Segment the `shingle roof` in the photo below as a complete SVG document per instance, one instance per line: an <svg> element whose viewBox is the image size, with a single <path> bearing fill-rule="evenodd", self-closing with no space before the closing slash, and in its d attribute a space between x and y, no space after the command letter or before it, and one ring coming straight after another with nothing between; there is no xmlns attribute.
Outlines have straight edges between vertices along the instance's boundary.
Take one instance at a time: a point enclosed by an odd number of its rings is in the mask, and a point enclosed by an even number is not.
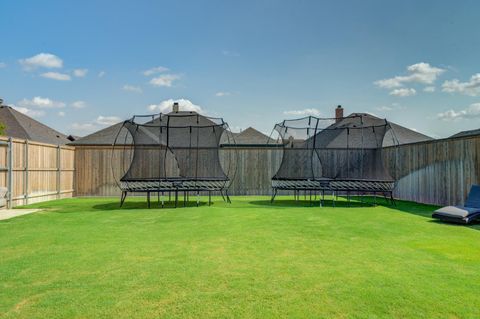
<svg viewBox="0 0 480 319"><path fill-rule="evenodd" d="M469 136L473 136L480 135L480 129L476 129L472 130L462 131L451 136L449 137L452 138L465 137Z"/></svg>
<svg viewBox="0 0 480 319"><path fill-rule="evenodd" d="M413 130L389 121L389 123L392 129L396 139L400 145L420 142L432 140L434 139L422 133L417 132ZM362 120L365 125L382 125L386 121L373 115L366 113L351 113L346 119L357 116L362 116ZM390 146L394 145L394 140L391 132L387 131L384 140L383 146Z"/></svg>
<svg viewBox="0 0 480 319"><path fill-rule="evenodd" d="M112 145L114 142L116 137L120 130L123 125L123 122L118 123L98 131L88 135L80 138L74 141L69 143L69 145ZM126 138L126 129L121 131L125 133L117 138L122 141ZM131 143L131 138L127 142Z"/></svg>
<svg viewBox="0 0 480 319"><path fill-rule="evenodd" d="M251 127L249 127L238 134L237 132L234 136L235 140L235 144L240 145L261 145L268 144L270 140L270 138L266 135L259 131Z"/></svg>
<svg viewBox="0 0 480 319"><path fill-rule="evenodd" d="M0 120L6 127L4 132L6 136L22 139L57 145L63 145L70 142L67 138L67 136L23 114L8 106L0 106Z"/></svg>
<svg viewBox="0 0 480 319"><path fill-rule="evenodd" d="M101 130L79 139L69 144L70 145L112 145L123 123L121 122ZM239 133L232 133L235 139L235 144L240 145L262 145L276 143L266 135L251 127L250 127ZM405 144L431 140L433 138L417 132L394 123L390 122L399 144ZM363 116L363 121L372 125L378 125L383 124L385 120L369 114L359 113L354 113L343 120L346 121L350 117L361 115ZM384 146L390 146L391 145L392 138L387 137L383 140L385 141ZM226 134L224 134L221 140L221 144L228 144L228 138L226 138ZM120 141L124 140L125 136L119 136L118 139Z"/></svg>
<svg viewBox="0 0 480 319"><path fill-rule="evenodd" d="M131 137L125 129L120 131L124 122L122 122L115 124L69 143L69 145L113 145L116 138L118 143L119 142L131 143ZM207 126L217 124L211 119L196 113L196 112L185 111L175 112L174 114L179 116L171 117L169 125L173 127L179 125L184 127L200 125ZM139 122L157 125L159 124L159 118L155 118L153 121L148 117L142 122L139 118ZM198 124L197 121L197 116L198 114Z"/></svg>

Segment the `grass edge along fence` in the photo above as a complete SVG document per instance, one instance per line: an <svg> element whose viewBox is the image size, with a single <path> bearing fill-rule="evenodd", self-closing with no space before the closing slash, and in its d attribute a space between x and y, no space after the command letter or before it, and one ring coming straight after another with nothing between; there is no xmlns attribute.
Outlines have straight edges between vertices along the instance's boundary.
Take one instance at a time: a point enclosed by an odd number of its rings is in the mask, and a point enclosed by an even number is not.
<svg viewBox="0 0 480 319"><path fill-rule="evenodd" d="M74 193L74 166L75 148L70 146L56 145L0 136L0 186L8 188L6 199L8 208L49 200L69 197L73 197Z"/></svg>

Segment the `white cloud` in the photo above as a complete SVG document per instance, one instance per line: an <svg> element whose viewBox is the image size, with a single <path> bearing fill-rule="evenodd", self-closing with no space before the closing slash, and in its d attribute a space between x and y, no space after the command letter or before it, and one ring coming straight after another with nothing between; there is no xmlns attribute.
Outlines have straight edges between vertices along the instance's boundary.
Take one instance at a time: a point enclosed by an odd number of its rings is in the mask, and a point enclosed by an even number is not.
<svg viewBox="0 0 480 319"><path fill-rule="evenodd" d="M389 94L394 96L401 97L405 97L412 96L416 94L416 90L412 88L398 88L400 89L395 89L390 92Z"/></svg>
<svg viewBox="0 0 480 319"><path fill-rule="evenodd" d="M113 125L118 123L122 121L121 120L119 117L115 116L103 116L99 115L95 121L96 124L101 125Z"/></svg>
<svg viewBox="0 0 480 319"><path fill-rule="evenodd" d="M178 80L180 77L179 75L171 74L165 74L151 79L150 82L151 85L159 87L171 87L174 81Z"/></svg>
<svg viewBox="0 0 480 319"><path fill-rule="evenodd" d="M465 119L476 119L480 118L480 103L473 103L475 104L471 104L468 108L458 111L453 110L453 109L437 114L437 118L438 118L445 121L453 121Z"/></svg>
<svg viewBox="0 0 480 319"><path fill-rule="evenodd" d="M8 65L6 63L2 62L0 62L0 68L4 68Z"/></svg>
<svg viewBox="0 0 480 319"><path fill-rule="evenodd" d="M137 93L141 93L143 92L141 88L137 86L134 86L126 84L127 85L124 85L122 89L125 91Z"/></svg>
<svg viewBox="0 0 480 319"><path fill-rule="evenodd" d="M105 76L106 74L106 72L105 71L101 71L98 73L98 77L101 78Z"/></svg>
<svg viewBox="0 0 480 319"><path fill-rule="evenodd" d="M423 91L428 93L432 93L436 91L436 90L435 86L428 86L424 88Z"/></svg>
<svg viewBox="0 0 480 319"><path fill-rule="evenodd" d="M40 75L41 76L45 78L51 79L59 81L70 81L71 79L70 75L56 72L47 72Z"/></svg>
<svg viewBox="0 0 480 319"><path fill-rule="evenodd" d="M98 128L97 126L91 123L72 123L71 126L70 126L73 132L71 133L75 133L81 135L88 134L93 132L97 130Z"/></svg>
<svg viewBox="0 0 480 319"><path fill-rule="evenodd" d="M86 107L86 102L79 100L80 101L76 101L71 104L72 107L77 109L81 109Z"/></svg>
<svg viewBox="0 0 480 319"><path fill-rule="evenodd" d="M65 102L56 101L38 96L30 100L28 99L24 99L18 102L19 106L27 108L30 107L35 107L47 109L54 108L62 108L65 106Z"/></svg>
<svg viewBox="0 0 480 319"><path fill-rule="evenodd" d="M316 116L320 116L321 114L321 113L318 109L310 108L305 108L307 109L299 110L294 110L284 111L283 114L285 115L304 116L310 116L308 115Z"/></svg>
<svg viewBox="0 0 480 319"><path fill-rule="evenodd" d="M223 92L222 91L215 93L215 96L218 97L230 96L232 94L229 92Z"/></svg>
<svg viewBox="0 0 480 319"><path fill-rule="evenodd" d="M87 75L88 71L88 69L76 69L73 71L73 75L76 77L85 77Z"/></svg>
<svg viewBox="0 0 480 319"><path fill-rule="evenodd" d="M153 104L148 106L148 109L153 112L168 113L172 111L172 107L174 102L180 103L179 104L179 110L182 111L193 111L199 113L205 113L201 107L192 103L190 100L186 99L178 99L176 100L170 99L163 101L158 104Z"/></svg>
<svg viewBox="0 0 480 319"><path fill-rule="evenodd" d="M387 106L382 106L374 108L378 111L382 111L383 112L388 111L392 111L393 109L393 107Z"/></svg>
<svg viewBox="0 0 480 319"><path fill-rule="evenodd" d="M115 116L105 116L99 115L95 120L88 122L84 123L80 123L76 122L71 124L71 128L74 133L81 135L88 134L103 128L106 126L110 126L118 123L122 121L119 117Z"/></svg>
<svg viewBox="0 0 480 319"><path fill-rule="evenodd" d="M471 76L470 80L466 82L461 82L457 79L449 81L445 81L442 85L442 91L450 93L459 93L471 96L476 96L480 95L480 72Z"/></svg>
<svg viewBox="0 0 480 319"><path fill-rule="evenodd" d="M392 78L385 79L379 80L373 83L379 87L390 89L404 86L405 83L411 83L432 84L436 81L437 77L442 74L446 70L440 68L434 67L427 63L421 62L420 63L414 64L407 67L408 75L402 76L396 76Z"/></svg>
<svg viewBox="0 0 480 319"><path fill-rule="evenodd" d="M66 113L62 111L60 111L59 113L58 111L58 116L63 117L67 114Z"/></svg>
<svg viewBox="0 0 480 319"><path fill-rule="evenodd" d="M40 117L45 115L45 111L41 110L36 110L25 107L18 106L12 105L13 108L21 113L31 117Z"/></svg>
<svg viewBox="0 0 480 319"><path fill-rule="evenodd" d="M157 66L159 67L154 67L150 69L144 71L143 74L143 75L147 76L151 76L151 75L165 72L169 71L169 69L165 67L161 66Z"/></svg>
<svg viewBox="0 0 480 319"><path fill-rule="evenodd" d="M36 55L29 58L19 60L19 63L23 66L24 70L30 71L36 69L40 67L45 68L63 68L63 61L58 56L48 53L41 53Z"/></svg>

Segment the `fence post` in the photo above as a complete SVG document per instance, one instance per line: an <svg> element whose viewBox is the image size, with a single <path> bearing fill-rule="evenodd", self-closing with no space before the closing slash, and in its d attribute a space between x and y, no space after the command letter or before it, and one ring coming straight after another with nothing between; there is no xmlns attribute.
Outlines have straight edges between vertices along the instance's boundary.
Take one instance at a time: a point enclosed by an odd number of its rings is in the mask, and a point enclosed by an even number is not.
<svg viewBox="0 0 480 319"><path fill-rule="evenodd" d="M25 145L24 164L24 184L25 200L25 204L28 205L29 191L29 144L29 140L25 140Z"/></svg>
<svg viewBox="0 0 480 319"><path fill-rule="evenodd" d="M8 202L7 208L12 208L13 190L13 144L11 136L8 140L8 146L7 150L8 158Z"/></svg>
<svg viewBox="0 0 480 319"><path fill-rule="evenodd" d="M61 150L60 145L57 145L57 199L61 198L60 197L61 187L60 182L61 164L60 160L61 160L60 156L60 152Z"/></svg>

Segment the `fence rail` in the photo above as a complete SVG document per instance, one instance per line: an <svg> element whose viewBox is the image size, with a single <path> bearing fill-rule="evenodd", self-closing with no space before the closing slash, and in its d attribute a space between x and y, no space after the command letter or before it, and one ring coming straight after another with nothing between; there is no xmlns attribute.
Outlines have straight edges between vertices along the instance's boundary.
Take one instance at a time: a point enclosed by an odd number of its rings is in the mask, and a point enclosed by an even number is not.
<svg viewBox="0 0 480 319"><path fill-rule="evenodd" d="M74 192L74 165L75 149L72 147L47 144L20 139L15 139L4 137L0 137L0 186L7 187L8 191L7 196L7 207L13 207L48 200L68 197L72 197Z"/></svg>

